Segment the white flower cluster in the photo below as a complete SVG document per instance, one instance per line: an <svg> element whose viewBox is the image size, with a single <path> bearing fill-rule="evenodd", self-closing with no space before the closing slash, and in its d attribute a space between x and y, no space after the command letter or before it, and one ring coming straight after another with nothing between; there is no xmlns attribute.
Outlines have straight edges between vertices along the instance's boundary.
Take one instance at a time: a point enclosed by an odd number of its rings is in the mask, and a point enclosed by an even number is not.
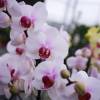
<svg viewBox="0 0 100 100"><path fill-rule="evenodd" d="M85 48L76 52L75 57L71 57L67 59L68 70L64 62L64 60L68 54L68 52L70 44L70 37L68 33L63 30L63 28L62 27L59 31L58 29L47 24L47 13L46 9L45 4L41 2L37 2L36 4L32 6L27 4L24 2L18 2L14 0L0 0L0 27L3 28L10 27L10 41L7 45L7 51L9 52L0 57L0 93L1 95L5 94L6 97L9 98L15 93L20 93L20 91L24 91L26 95L30 95L36 91L34 90L37 90L46 91L51 99L52 100L100 100L100 94L99 96L100 90L100 80L97 79L90 76L84 71L87 67L88 57L90 57L91 53L88 49ZM41 60L41 62L37 64L37 60Z"/></svg>

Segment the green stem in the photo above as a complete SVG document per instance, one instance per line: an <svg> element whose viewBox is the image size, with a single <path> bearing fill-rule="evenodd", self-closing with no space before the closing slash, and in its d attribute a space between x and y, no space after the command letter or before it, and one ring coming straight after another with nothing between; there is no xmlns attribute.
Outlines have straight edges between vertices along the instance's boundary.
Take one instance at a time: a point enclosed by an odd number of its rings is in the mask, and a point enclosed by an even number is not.
<svg viewBox="0 0 100 100"><path fill-rule="evenodd" d="M41 90L38 90L38 94L36 98L36 100L41 100Z"/></svg>

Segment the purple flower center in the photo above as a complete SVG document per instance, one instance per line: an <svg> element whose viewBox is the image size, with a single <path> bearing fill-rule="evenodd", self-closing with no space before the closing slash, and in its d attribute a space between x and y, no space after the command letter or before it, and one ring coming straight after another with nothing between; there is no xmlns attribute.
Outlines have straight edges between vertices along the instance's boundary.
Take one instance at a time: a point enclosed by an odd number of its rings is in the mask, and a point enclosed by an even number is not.
<svg viewBox="0 0 100 100"><path fill-rule="evenodd" d="M24 51L24 49L20 48L16 48L16 53L20 55L22 55Z"/></svg>
<svg viewBox="0 0 100 100"><path fill-rule="evenodd" d="M44 87L47 88L49 88L53 86L54 84L54 80L52 79L48 76L44 76L43 75L42 80L44 84Z"/></svg>
<svg viewBox="0 0 100 100"><path fill-rule="evenodd" d="M43 59L49 58L50 54L51 54L50 49L43 47L42 46L39 50L39 56Z"/></svg>
<svg viewBox="0 0 100 100"><path fill-rule="evenodd" d="M14 78L15 69L12 69L10 73L12 78L13 76Z"/></svg>
<svg viewBox="0 0 100 100"><path fill-rule="evenodd" d="M91 94L87 92L88 93L83 94L85 95L79 96L81 95L78 96L79 100L90 100L91 96Z"/></svg>
<svg viewBox="0 0 100 100"><path fill-rule="evenodd" d="M29 28L31 25L31 19L26 16L22 16L20 20L21 24L21 26L25 28Z"/></svg>

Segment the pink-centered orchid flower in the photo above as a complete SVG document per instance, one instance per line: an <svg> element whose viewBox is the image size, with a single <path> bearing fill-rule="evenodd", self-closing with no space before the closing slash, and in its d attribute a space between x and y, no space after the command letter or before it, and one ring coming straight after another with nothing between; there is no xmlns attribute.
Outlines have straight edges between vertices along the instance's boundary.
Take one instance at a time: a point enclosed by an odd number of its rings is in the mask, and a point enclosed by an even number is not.
<svg viewBox="0 0 100 100"><path fill-rule="evenodd" d="M30 83L33 79L34 67L35 69L34 64L34 62L30 59L28 57L16 55L14 54L5 54L4 56L3 54L1 61L2 61L1 65L2 63L2 68L0 68L6 70L4 71L2 70L1 74L3 74L2 77L3 75L5 76L1 78L1 82L7 82L5 81L9 82L12 81L14 82L22 80L24 81L23 88L26 94L31 94L31 93L33 89L32 87L31 89L31 83ZM5 71L6 73L6 74L4 73Z"/></svg>
<svg viewBox="0 0 100 100"><path fill-rule="evenodd" d="M33 59L37 59L50 60L56 60L63 59L67 56L68 52L69 46L63 37L60 36L60 33L56 28L52 27L45 27L47 28L40 30L42 31L36 32L32 32L34 33L30 35L26 40L26 45L27 51L31 53L33 57Z"/></svg>
<svg viewBox="0 0 100 100"><path fill-rule="evenodd" d="M66 67L63 63L59 62L56 62L58 63L51 61L53 62L49 61L45 61L41 63L40 63L36 68L34 72L34 79L32 84L33 84L32 86L39 90L43 90L46 91L51 99L52 100L57 100L55 99L62 100L59 94L60 92L58 88L60 87L63 82L65 86L68 82L67 81L67 80L62 79L60 74L61 70L66 69ZM59 93L57 92L59 91Z"/></svg>
<svg viewBox="0 0 100 100"><path fill-rule="evenodd" d="M22 37L18 39L17 41L12 42L14 41L12 41L8 42L7 46L7 50L10 54L20 56L20 57L24 57L29 58L32 63L33 61L33 65L36 63L34 59L32 59L31 53L27 51L27 50L24 43L20 43L22 44L19 43L24 41L24 37ZM20 42L19 39L21 40ZM20 44L15 44L18 43ZM22 41L22 39L23 39L23 40Z"/></svg>
<svg viewBox="0 0 100 100"><path fill-rule="evenodd" d="M46 20L47 18L47 12L45 6L45 4L41 2L37 2L34 6L29 5L21 3L22 4L14 4L16 5L12 4L14 5L9 9L8 10L12 17L12 26L11 24L12 29L22 30L26 30L30 28L34 28L35 31L39 29Z"/></svg>
<svg viewBox="0 0 100 100"><path fill-rule="evenodd" d="M35 68L34 73L33 87L37 88L35 89L44 90L48 90L48 92L51 87L52 89L58 85L60 84L58 83L60 83L62 79L61 80L60 72L62 69L66 69L66 66L63 64L59 62L58 63L51 61L53 62L49 61L45 61L41 63Z"/></svg>

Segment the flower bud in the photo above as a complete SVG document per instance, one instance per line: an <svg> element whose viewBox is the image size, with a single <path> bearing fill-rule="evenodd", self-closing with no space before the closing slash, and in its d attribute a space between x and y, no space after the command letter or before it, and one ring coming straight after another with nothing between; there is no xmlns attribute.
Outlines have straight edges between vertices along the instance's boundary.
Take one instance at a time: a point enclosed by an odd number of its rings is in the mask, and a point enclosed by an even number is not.
<svg viewBox="0 0 100 100"><path fill-rule="evenodd" d="M67 69L63 69L60 74L61 74L61 77L65 79L69 77L70 77L70 73Z"/></svg>
<svg viewBox="0 0 100 100"><path fill-rule="evenodd" d="M9 16L5 13L4 12L0 12L0 27L3 28L9 27L10 25L11 20Z"/></svg>
<svg viewBox="0 0 100 100"><path fill-rule="evenodd" d="M10 87L10 92L14 94L18 93L18 91L14 85L13 85L11 86Z"/></svg>
<svg viewBox="0 0 100 100"><path fill-rule="evenodd" d="M75 85L75 87L74 87L76 92L80 95L84 95L85 93L85 88L84 84L83 84L79 82L78 81Z"/></svg>

